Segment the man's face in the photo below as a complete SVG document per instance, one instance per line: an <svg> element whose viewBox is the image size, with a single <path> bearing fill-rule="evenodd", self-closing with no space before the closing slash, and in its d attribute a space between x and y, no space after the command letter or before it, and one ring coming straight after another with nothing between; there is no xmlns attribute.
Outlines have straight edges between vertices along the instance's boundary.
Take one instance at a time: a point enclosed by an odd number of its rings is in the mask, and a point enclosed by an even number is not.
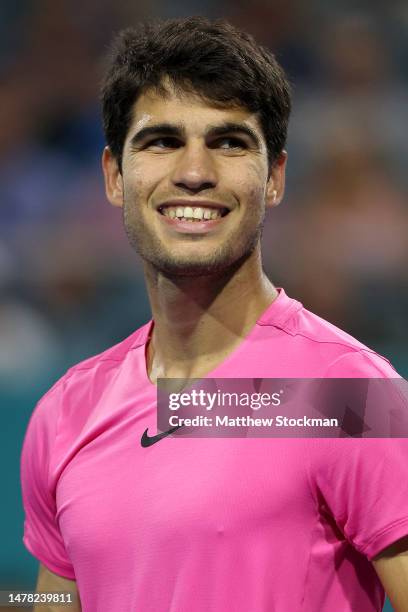
<svg viewBox="0 0 408 612"><path fill-rule="evenodd" d="M274 166L269 179L266 145L257 117L242 107L215 108L195 95L170 93L164 98L151 91L140 96L133 109L133 118L123 149L122 176L107 148L103 160L108 197L113 204L123 206L124 224L130 243L144 259L159 271L171 276L205 275L227 271L231 266L245 259L258 247L266 206L277 205L283 191L285 156Z"/></svg>

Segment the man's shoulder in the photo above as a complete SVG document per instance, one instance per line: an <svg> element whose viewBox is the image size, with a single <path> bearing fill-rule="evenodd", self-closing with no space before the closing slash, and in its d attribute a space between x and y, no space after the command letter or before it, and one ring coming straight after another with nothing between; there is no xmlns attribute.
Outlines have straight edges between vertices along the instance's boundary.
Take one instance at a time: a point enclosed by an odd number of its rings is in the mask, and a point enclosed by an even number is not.
<svg viewBox="0 0 408 612"><path fill-rule="evenodd" d="M299 354L303 362L310 359L310 364L316 364L316 371L320 370L320 366L324 366L324 377L398 377L398 374L388 359L334 324L304 307L301 302L291 299L291 308L286 308L285 317L280 317L279 321L265 317L261 322L263 326L278 327L293 350Z"/></svg>
<svg viewBox="0 0 408 612"><path fill-rule="evenodd" d="M95 376L107 376L120 366L125 360L129 352L144 344L151 322L149 322L140 327L127 337L114 345L97 354L87 358L70 367L52 386L41 399L39 403L42 403L50 396L63 393L68 387L85 385L86 386L95 383Z"/></svg>
<svg viewBox="0 0 408 612"><path fill-rule="evenodd" d="M319 346L320 351L325 351L326 345L333 345L335 352L327 370L326 377L397 377L398 373L387 358L357 339L347 332L319 316L303 308L300 315L299 332ZM327 347L327 351L333 352Z"/></svg>
<svg viewBox="0 0 408 612"><path fill-rule="evenodd" d="M119 363L123 362L129 351L145 343L150 322L149 322L140 327L127 337L114 345L97 354L87 358L76 364L67 371L66 376L71 375L84 371L93 370L102 364L110 362Z"/></svg>
<svg viewBox="0 0 408 612"><path fill-rule="evenodd" d="M100 353L81 361L67 370L38 401L31 415L25 438L25 449L43 448L49 455L54 455L56 447L56 440L60 431L64 431L63 442L61 440L57 451L61 454L67 448L72 440L79 436L88 422L94 410L98 410L100 403L115 382L122 369L122 364L126 369L126 358L132 350L145 345L150 322L135 331L128 337Z"/></svg>
<svg viewBox="0 0 408 612"><path fill-rule="evenodd" d="M315 344L326 345L334 345L342 346L348 350L370 349L350 334L321 316L307 309L301 301L288 296L282 288L279 288L279 295L277 299L266 311L259 320L258 323L264 329L267 327L280 329L286 336L300 339L302 338Z"/></svg>

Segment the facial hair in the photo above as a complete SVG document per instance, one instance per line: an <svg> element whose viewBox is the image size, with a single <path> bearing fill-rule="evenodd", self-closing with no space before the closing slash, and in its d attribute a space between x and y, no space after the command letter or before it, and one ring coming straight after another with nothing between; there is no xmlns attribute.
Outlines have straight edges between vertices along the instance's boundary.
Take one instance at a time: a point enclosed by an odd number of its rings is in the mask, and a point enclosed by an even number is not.
<svg viewBox="0 0 408 612"><path fill-rule="evenodd" d="M141 215L136 212L137 207L134 200L125 197L123 207L123 223L130 244L143 260L149 263L159 272L168 277L193 277L219 275L238 267L247 260L254 251L261 238L265 219L265 210L255 225L251 223L252 219L248 214L223 243L205 256L201 255L194 256L194 248L190 255L180 255L173 253L160 241ZM194 240L206 239L205 235L195 235Z"/></svg>

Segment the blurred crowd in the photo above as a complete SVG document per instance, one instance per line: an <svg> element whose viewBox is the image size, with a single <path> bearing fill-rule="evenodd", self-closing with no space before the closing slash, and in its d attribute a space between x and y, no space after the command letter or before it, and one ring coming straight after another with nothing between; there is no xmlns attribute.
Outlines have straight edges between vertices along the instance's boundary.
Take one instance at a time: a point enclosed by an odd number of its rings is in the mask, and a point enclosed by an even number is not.
<svg viewBox="0 0 408 612"><path fill-rule="evenodd" d="M94 0L67 2L17 0L0 4L0 344L0 385L25 386L61 375L66 367L123 339L150 317L140 264L124 236L120 210L109 207L104 194L100 161L103 144L98 96L102 60L113 33L142 19L198 14L226 18L255 35L260 42L273 50L287 71L293 85L294 107L287 148L289 159L285 202L270 213L263 234L264 265L273 282L312 310L389 357L401 356L399 363L408 372L408 282L407 273L408 251L408 141L406 113L408 106L408 9L405 2L367 4L368 9L331 1L253 0L250 6L229 0L162 3Z"/></svg>

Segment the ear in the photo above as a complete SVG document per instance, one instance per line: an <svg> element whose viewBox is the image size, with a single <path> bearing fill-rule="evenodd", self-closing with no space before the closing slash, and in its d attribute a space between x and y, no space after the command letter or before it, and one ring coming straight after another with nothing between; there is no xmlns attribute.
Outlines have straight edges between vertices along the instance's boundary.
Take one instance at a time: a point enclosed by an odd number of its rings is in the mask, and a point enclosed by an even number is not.
<svg viewBox="0 0 408 612"><path fill-rule="evenodd" d="M279 205L283 198L285 186L285 176L287 157L288 157L287 152L283 150L279 156L274 162L270 171L270 175L267 183L265 201L267 209Z"/></svg>
<svg viewBox="0 0 408 612"><path fill-rule="evenodd" d="M113 155L109 147L106 146L103 151L102 160L102 165L104 176L106 197L112 205L122 207L123 205L123 178L118 166L117 160Z"/></svg>

